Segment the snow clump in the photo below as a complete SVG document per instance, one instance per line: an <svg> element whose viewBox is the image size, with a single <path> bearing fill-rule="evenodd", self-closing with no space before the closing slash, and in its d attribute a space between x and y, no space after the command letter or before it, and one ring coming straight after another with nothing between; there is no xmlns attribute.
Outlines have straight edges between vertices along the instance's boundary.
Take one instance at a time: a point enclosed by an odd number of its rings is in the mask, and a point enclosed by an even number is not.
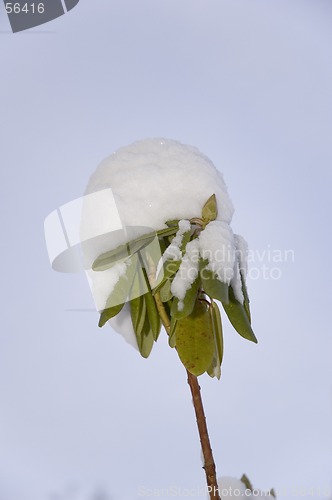
<svg viewBox="0 0 332 500"><path fill-rule="evenodd" d="M106 190L103 196L113 197L109 205L116 208L116 215L112 209L105 209L105 204L101 202L92 214L83 208L81 227L82 242L96 221L118 219L122 226L119 230L102 235L94 241L84 255L87 275L98 311L105 309L105 304L115 285L125 271L125 265L120 263L107 270L96 272L91 269L92 264L97 257L133 239L148 233L168 228L165 221L180 220L179 230L161 261L183 259L172 284L172 293L181 301L197 276L199 255L208 261L207 268L215 273L221 281L232 284L237 299L243 302L239 266L246 271L245 254L246 245L243 238L234 235L230 226L234 210L222 174L207 157L194 147L185 145L173 140L158 138L139 141L120 149L104 160L97 168L90 178L85 195ZM187 244L183 257L180 249L184 233L190 229L189 219L200 217L203 205L215 193L218 211L216 220L211 222L200 232L199 237ZM124 308L119 318L115 317L108 322L118 331L126 333L121 325L128 329L128 308ZM132 329L129 341L135 345L134 333Z"/></svg>

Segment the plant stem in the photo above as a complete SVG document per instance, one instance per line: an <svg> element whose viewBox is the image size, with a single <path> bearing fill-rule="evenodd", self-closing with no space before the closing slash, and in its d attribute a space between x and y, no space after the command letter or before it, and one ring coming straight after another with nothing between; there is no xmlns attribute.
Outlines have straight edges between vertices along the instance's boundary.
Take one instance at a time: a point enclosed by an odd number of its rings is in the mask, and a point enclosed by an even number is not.
<svg viewBox="0 0 332 500"><path fill-rule="evenodd" d="M204 467L210 500L220 500L216 473L216 469L212 451L210 443L202 399L201 396L201 390L196 376L192 374L187 370L188 382L191 390L193 405L195 410L197 425L199 433L202 451L204 459Z"/></svg>
<svg viewBox="0 0 332 500"><path fill-rule="evenodd" d="M187 370L188 382L191 391L193 404L196 416L196 420L199 434L204 461L204 467L210 500L220 500L216 474L216 468L210 443L202 399L201 396L201 392L197 377ZM167 333L170 334L170 320L160 297L160 293L158 291L155 295L155 300L158 311L159 314L164 327Z"/></svg>

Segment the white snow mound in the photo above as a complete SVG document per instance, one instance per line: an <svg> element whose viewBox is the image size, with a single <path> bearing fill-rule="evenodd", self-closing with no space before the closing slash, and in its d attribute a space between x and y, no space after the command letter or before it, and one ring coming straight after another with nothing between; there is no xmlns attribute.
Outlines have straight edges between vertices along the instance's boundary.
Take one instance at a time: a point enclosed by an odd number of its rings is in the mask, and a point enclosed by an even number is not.
<svg viewBox="0 0 332 500"><path fill-rule="evenodd" d="M116 208L116 214L102 202L96 207L92 213L83 208L81 228L81 236L84 241L84 234L91 234L91 227L100 221L113 219L121 222L123 229L103 236L92 243L84 254L88 278L98 311L104 309L108 297L124 270L124 266L117 266L106 271L96 272L89 269L96 258L102 254L138 236L145 234L151 230L159 230L167 228L166 221L176 219L185 220L201 216L202 207L211 195L215 193L218 210L217 220L208 225L194 244L187 249L207 257L207 250L212 250L209 268L217 273L220 278L229 283L240 279L234 263L239 261L236 254L236 244L241 242L241 247L246 246L242 240L236 240L229 225L234 211L223 177L211 161L195 147L185 145L173 140L158 138L138 141L117 151L103 161L91 176L85 193L86 195L108 189L103 195L114 198L108 205ZM181 299L195 277L195 271L187 281L181 284L179 272L171 290ZM174 251L173 259L178 257L183 232L187 229L188 222L183 222L178 236L169 252ZM124 320L126 308L119 320L112 321L114 328L123 333L128 333L128 322ZM226 261L218 261L213 258L213 249L221 251L225 250ZM182 274L187 263L189 266L192 255L190 251L181 269ZM244 300L239 282L235 288L239 299ZM128 341L136 345L133 331ZM128 227L131 232L131 237L126 236ZM125 326L126 332L122 331L121 325Z"/></svg>

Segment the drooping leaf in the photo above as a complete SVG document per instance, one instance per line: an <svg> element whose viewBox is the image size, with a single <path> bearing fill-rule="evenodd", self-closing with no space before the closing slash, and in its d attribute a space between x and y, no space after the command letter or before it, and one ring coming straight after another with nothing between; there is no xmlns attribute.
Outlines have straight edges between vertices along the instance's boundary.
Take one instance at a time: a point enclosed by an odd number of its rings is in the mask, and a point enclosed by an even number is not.
<svg viewBox="0 0 332 500"><path fill-rule="evenodd" d="M197 300L194 308L191 314L177 321L175 326L176 348L179 356L186 369L194 375L198 376L208 370L211 365L213 359L215 348L215 343L212 328L211 316L205 301Z"/></svg>
<svg viewBox="0 0 332 500"><path fill-rule="evenodd" d="M235 329L242 337L255 343L257 343L256 337L252 329L246 312L244 306L240 302L236 300L232 287L230 285L229 292L229 304L222 303L223 307L231 323Z"/></svg>
<svg viewBox="0 0 332 500"><path fill-rule="evenodd" d="M219 380L221 376L221 368L218 362L216 355L214 354L211 365L210 366L206 371L208 375L212 378L215 377Z"/></svg>
<svg viewBox="0 0 332 500"><path fill-rule="evenodd" d="M139 338L138 341L139 350L142 357L147 358L151 352L153 345L154 341L154 337L151 326L149 320L148 315L146 315L142 330Z"/></svg>
<svg viewBox="0 0 332 500"><path fill-rule="evenodd" d="M152 330L147 313L146 298L145 296L140 296L135 298L130 301L130 307L132 322L136 337L138 348L141 355L146 358L148 357L151 351L154 342L154 338Z"/></svg>
<svg viewBox="0 0 332 500"><path fill-rule="evenodd" d="M104 309L100 314L100 317L98 325L99 327L103 327L109 319L113 318L114 317L121 311L124 306L124 303L122 303L109 308Z"/></svg>
<svg viewBox="0 0 332 500"><path fill-rule="evenodd" d="M169 260L164 263L164 264L156 279L156 286L153 288L152 292L153 294L157 293L166 282L168 279L175 275L179 268L181 263L181 261Z"/></svg>
<svg viewBox="0 0 332 500"><path fill-rule="evenodd" d="M146 316L146 304L144 296L138 296L140 297L133 298L130 302L130 308L132 323L135 332L137 340L139 346L140 344L141 335Z"/></svg>
<svg viewBox="0 0 332 500"><path fill-rule="evenodd" d="M211 306L212 308L212 316L215 334L216 342L220 364L222 363L223 355L223 337L222 324L220 312L218 305L213 301L212 302Z"/></svg>
<svg viewBox="0 0 332 500"><path fill-rule="evenodd" d="M117 283L116 283L112 292L109 296L106 302L105 307L100 316L99 325L101 327L110 319L118 314L122 309L126 301L132 287L133 280L135 275L137 271L137 256L135 255L128 261L128 265L126 271L119 279Z"/></svg>
<svg viewBox="0 0 332 500"><path fill-rule="evenodd" d="M216 197L214 193L206 202L203 207L202 210L202 216L203 220L209 222L215 220L217 216L217 206Z"/></svg>
<svg viewBox="0 0 332 500"><path fill-rule="evenodd" d="M150 325L154 340L157 340L160 332L161 326L161 321L156 305L156 303L152 295L152 292L147 272L144 266L144 262L139 253L139 257L141 265L141 272L139 276L141 285L143 285L141 292L145 300L148 320Z"/></svg>
<svg viewBox="0 0 332 500"><path fill-rule="evenodd" d="M155 301L152 295L151 290L144 295L144 296L146 304L147 314L147 315L152 332L154 340L157 340L160 332L161 326L161 322L156 305Z"/></svg>
<svg viewBox="0 0 332 500"><path fill-rule="evenodd" d="M215 350L212 364L208 371L208 373L211 377L215 376L220 380L221 373L221 369L220 369L223 357L223 337L221 317L218 305L212 300L210 307L210 311L212 319L213 331L215 343Z"/></svg>
<svg viewBox="0 0 332 500"><path fill-rule="evenodd" d="M142 266L139 257L139 253L137 256L137 265L136 272L134 278L132 282L132 286L130 290L129 299L129 301L145 294L149 289L148 285L146 284Z"/></svg>
<svg viewBox="0 0 332 500"><path fill-rule="evenodd" d="M169 346L173 348L176 346L176 337L175 333L177 321L173 316L171 319L170 327L169 340Z"/></svg>
<svg viewBox="0 0 332 500"><path fill-rule="evenodd" d="M159 335L161 327L161 322L154 299L152 295L147 273L144 267L144 263L139 254L138 255L138 259L141 265L138 268L135 276L130 294L131 300L130 305L132 321L137 339L140 339L143 326L148 321L155 341ZM145 331L147 328L145 325Z"/></svg>
<svg viewBox="0 0 332 500"><path fill-rule="evenodd" d="M198 291L200 284L200 278L198 275L197 277L191 286L187 291L183 300L183 307L179 309L179 299L176 297L173 298L171 310L171 316L178 320L183 318L191 314L194 308L196 302Z"/></svg>
<svg viewBox="0 0 332 500"><path fill-rule="evenodd" d="M244 298L244 304L243 304L249 321L251 324L251 319L250 306L249 304L250 302L247 290L245 279L242 271L240 271L241 282L242 286L242 290Z"/></svg>
<svg viewBox="0 0 332 500"><path fill-rule="evenodd" d="M200 271L201 280L202 284L202 287L204 291L211 299L215 299L227 304L229 301L229 285L220 281L213 272L209 270L204 266Z"/></svg>
<svg viewBox="0 0 332 500"><path fill-rule="evenodd" d="M143 297L147 290L143 274L143 270L138 259L137 271L135 274L130 292L130 308L131 316L133 327L137 337L139 336L142 330L145 319L146 311L146 305L145 301Z"/></svg>

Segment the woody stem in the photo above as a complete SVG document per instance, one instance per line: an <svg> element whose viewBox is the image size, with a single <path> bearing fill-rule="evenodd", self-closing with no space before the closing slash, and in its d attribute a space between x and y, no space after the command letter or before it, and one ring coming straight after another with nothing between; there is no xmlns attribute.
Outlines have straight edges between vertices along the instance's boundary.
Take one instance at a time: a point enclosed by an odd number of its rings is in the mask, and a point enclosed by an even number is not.
<svg viewBox="0 0 332 500"><path fill-rule="evenodd" d="M197 425L200 438L201 446L204 459L204 468L206 476L206 480L208 488L208 492L211 500L220 500L216 473L216 469L208 432L206 420L201 394L201 390L196 376L192 374L187 370L188 382L191 391L193 404L196 416Z"/></svg>
<svg viewBox="0 0 332 500"><path fill-rule="evenodd" d="M196 376L192 374L187 370L188 383L191 391L193 404L195 412L197 425L199 434L204 461L204 467L210 500L220 500L219 492L216 474L216 469L210 442L201 394L201 390ZM161 299L158 291L155 295L155 302L163 325L169 336L170 333L170 320Z"/></svg>

